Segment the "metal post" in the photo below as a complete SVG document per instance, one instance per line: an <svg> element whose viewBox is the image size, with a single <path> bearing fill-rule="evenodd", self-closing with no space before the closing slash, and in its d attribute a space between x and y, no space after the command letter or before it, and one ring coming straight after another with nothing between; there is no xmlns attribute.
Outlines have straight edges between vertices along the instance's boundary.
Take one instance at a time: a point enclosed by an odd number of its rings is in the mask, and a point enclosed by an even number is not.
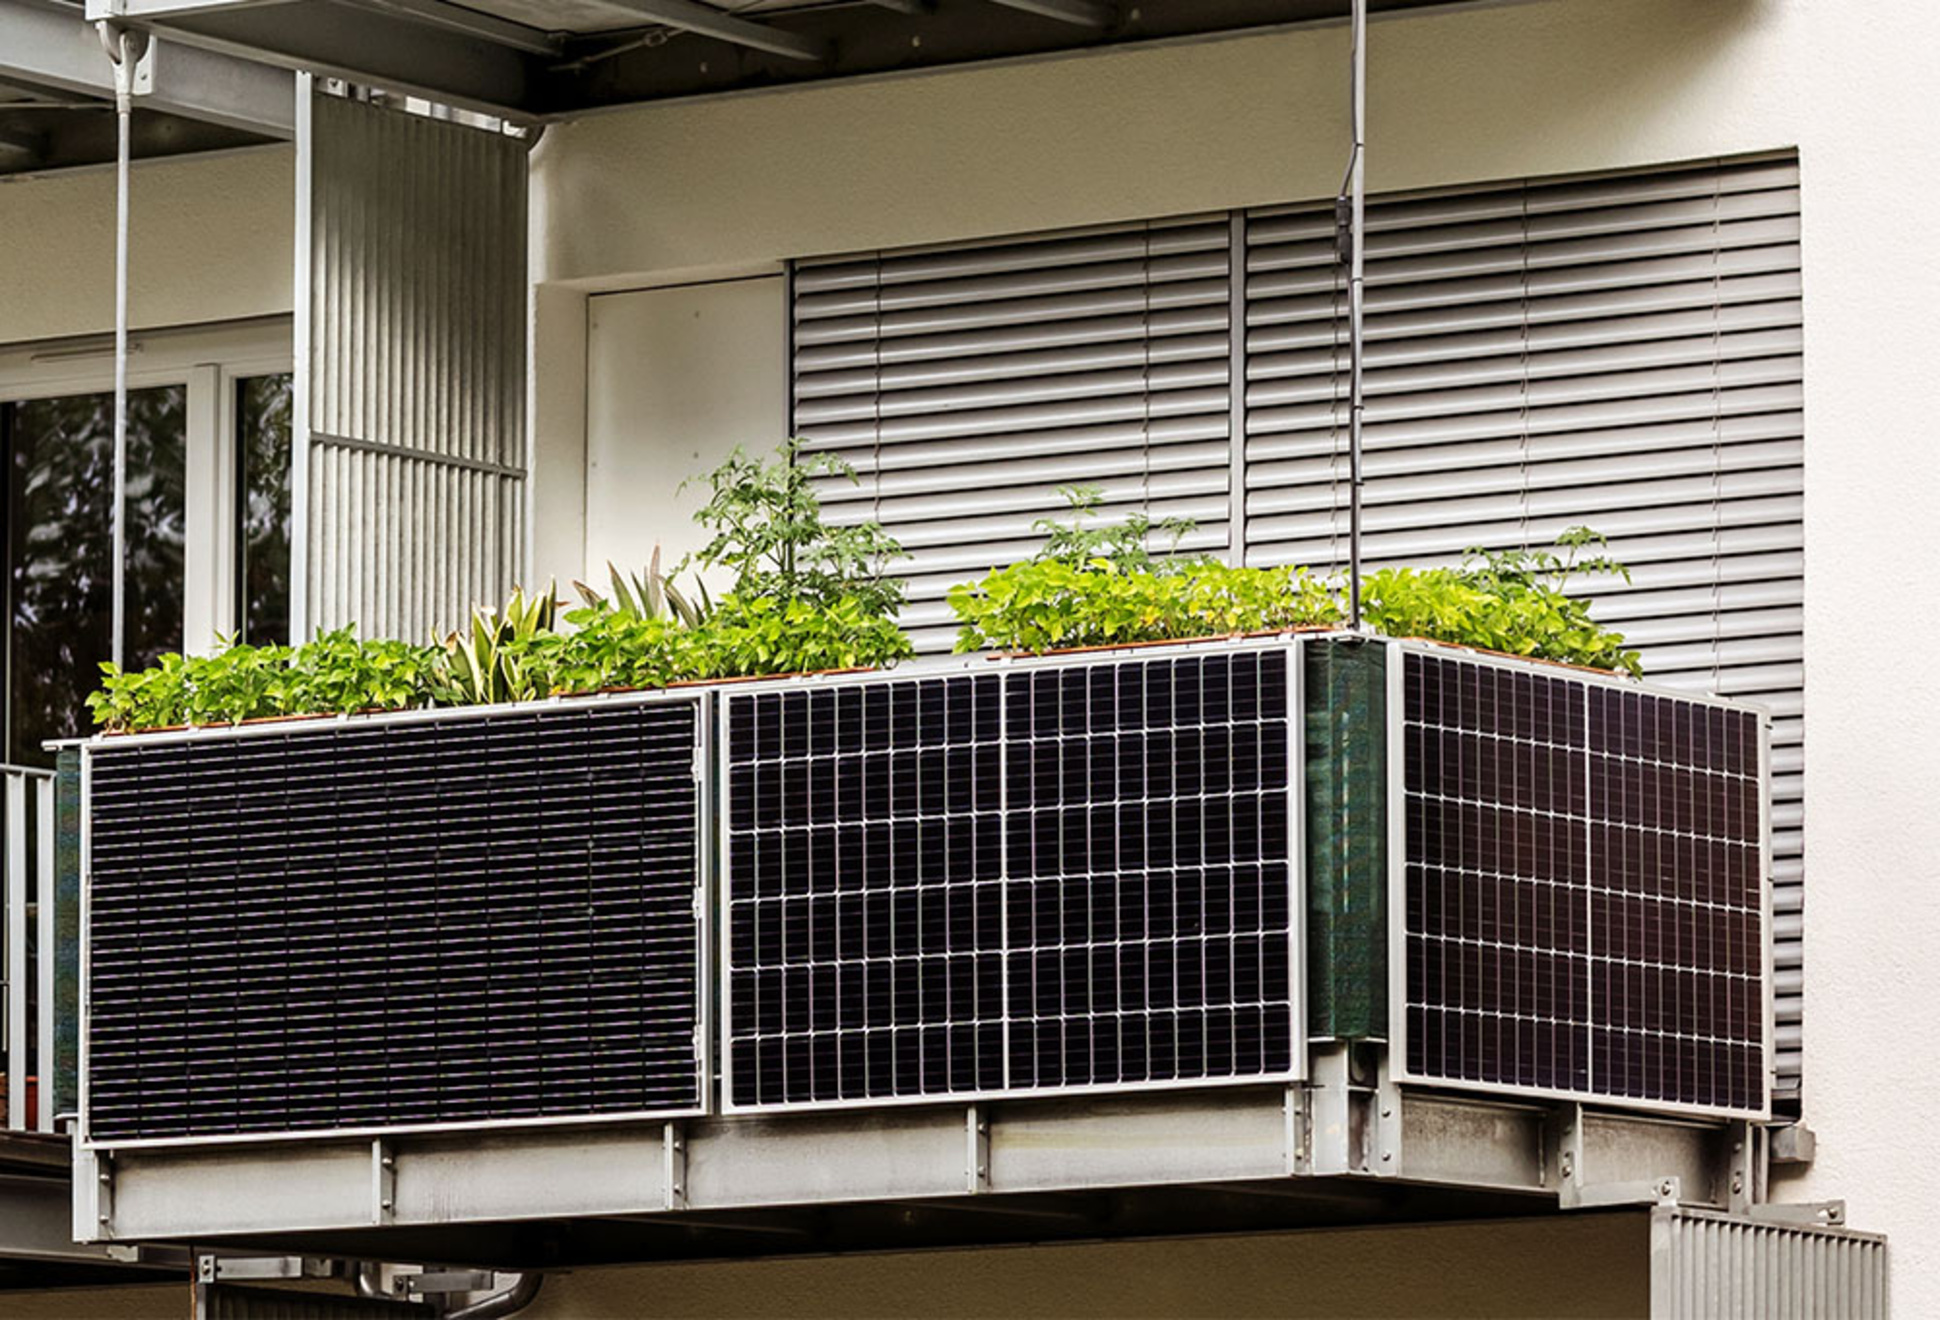
<svg viewBox="0 0 1940 1320"><path fill-rule="evenodd" d="M1363 416L1364 412L1363 345L1365 254L1366 24L1367 0L1353 0L1351 23L1351 145L1349 163L1336 210L1337 224L1344 228L1348 274L1350 514L1349 625L1358 629L1362 620L1361 583L1363 468Z"/></svg>
<svg viewBox="0 0 1940 1320"><path fill-rule="evenodd" d="M132 101L136 63L143 45L134 33L103 23L98 29L113 64L117 129L115 260L115 308L111 554L111 630L110 659L118 668L125 665L126 571L126 535L128 300L131 133Z"/></svg>

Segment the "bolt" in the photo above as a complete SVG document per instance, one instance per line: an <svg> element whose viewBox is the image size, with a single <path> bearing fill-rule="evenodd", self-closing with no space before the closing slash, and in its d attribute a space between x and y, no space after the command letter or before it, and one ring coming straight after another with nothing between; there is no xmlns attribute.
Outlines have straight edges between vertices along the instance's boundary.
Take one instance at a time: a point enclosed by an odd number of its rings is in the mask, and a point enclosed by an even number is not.
<svg viewBox="0 0 1940 1320"><path fill-rule="evenodd" d="M911 44L912 48L920 48L922 44L922 40L920 35L915 35L911 37Z"/></svg>
<svg viewBox="0 0 1940 1320"><path fill-rule="evenodd" d="M976 1171L977 1177L981 1179L987 1178L988 1174L987 1166L983 1164L979 1164Z"/></svg>
<svg viewBox="0 0 1940 1320"><path fill-rule="evenodd" d="M393 1199L388 1197L381 1200L381 1208L386 1211L391 1211L394 1207L394 1203Z"/></svg>
<svg viewBox="0 0 1940 1320"><path fill-rule="evenodd" d="M382 1167L386 1169L394 1169L396 1164L395 1156L385 1155L381 1161Z"/></svg>
<svg viewBox="0 0 1940 1320"><path fill-rule="evenodd" d="M1674 1190L1673 1182L1669 1179L1665 1179L1659 1183L1658 1188L1659 1196L1668 1197L1672 1195Z"/></svg>
<svg viewBox="0 0 1940 1320"><path fill-rule="evenodd" d="M684 1185L680 1183L676 1183L672 1185L672 1194L676 1197L684 1196Z"/></svg>
<svg viewBox="0 0 1940 1320"><path fill-rule="evenodd" d="M1739 1193L1743 1191L1743 1180L1742 1175L1734 1174L1732 1181L1731 1189L1733 1193Z"/></svg>
<svg viewBox="0 0 1940 1320"><path fill-rule="evenodd" d="M104 1226L108 1225L111 1221L110 1215L103 1213L98 1216L98 1223Z"/></svg>
<svg viewBox="0 0 1940 1320"><path fill-rule="evenodd" d="M1380 1111L1380 1115L1383 1119L1392 1117L1392 1109L1388 1106L1383 1106Z"/></svg>

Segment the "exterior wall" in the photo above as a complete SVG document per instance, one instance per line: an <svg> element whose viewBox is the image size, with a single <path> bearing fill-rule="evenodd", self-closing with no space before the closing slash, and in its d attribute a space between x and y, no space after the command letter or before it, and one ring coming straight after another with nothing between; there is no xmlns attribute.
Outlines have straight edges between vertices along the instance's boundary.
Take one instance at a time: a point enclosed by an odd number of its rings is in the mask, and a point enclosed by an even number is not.
<svg viewBox="0 0 1940 1320"><path fill-rule="evenodd" d="M288 148L268 148L221 155L137 164L131 175L130 318L137 329L288 314L292 308L294 155ZM113 331L115 188L112 169L0 180L0 344Z"/></svg>
<svg viewBox="0 0 1940 1320"><path fill-rule="evenodd" d="M1532 1220L1237 1236L586 1270L552 1276L521 1320L616 1320L634 1316L823 1318L978 1317L1326 1317L1330 1320L1398 1316L1609 1320L1649 1315L1649 1215L1633 1213L1576 1215L1558 1224ZM178 1288L7 1295L3 1304L9 1320L171 1320L186 1314L187 1285Z"/></svg>
<svg viewBox="0 0 1940 1320"><path fill-rule="evenodd" d="M1940 995L1940 966L1928 955L1940 912L1926 860L1940 851L1940 823L1928 801L1940 775L1940 735L1930 701L1909 701L1900 654L1940 644L1940 619L1922 605L1940 585L1940 483L1922 386L1940 352L1940 274L1921 237L1937 186L1912 164L1930 159L1930 75L1924 55L1940 38L1940 10L1899 6L1889 19L1799 0L1536 0L1378 20L1371 35L1371 187L1384 190L1629 166L1798 146L1805 176L1808 654L1813 695L1805 1112L1821 1139L1814 1169L1776 1181L1780 1198L1847 1198L1854 1224L1894 1235L1895 1295L1906 1314L1940 1313L1940 1233L1900 1116L1940 1049L1940 1021L1882 1008ZM586 292L763 273L792 257L1329 195L1342 165L1345 40L1338 26L1269 35L618 112L552 128L535 155L534 274L558 331L535 342L538 497L564 509L583 494L587 415L584 318L560 311ZM609 554L577 525L540 528L535 567L566 577ZM729 362L759 381L779 323ZM751 437L685 436L687 451ZM666 453L668 481L687 475L685 453ZM1893 572L1876 571L1880 546L1898 550Z"/></svg>

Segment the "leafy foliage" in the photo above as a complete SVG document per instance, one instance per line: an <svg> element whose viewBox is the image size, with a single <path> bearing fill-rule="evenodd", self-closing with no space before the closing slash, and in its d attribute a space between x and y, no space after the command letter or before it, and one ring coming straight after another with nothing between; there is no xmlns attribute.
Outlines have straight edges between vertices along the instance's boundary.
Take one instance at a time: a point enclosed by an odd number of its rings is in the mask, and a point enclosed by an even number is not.
<svg viewBox="0 0 1940 1320"><path fill-rule="evenodd" d="M1097 486L1061 488L1070 506L1069 521L1039 520L1035 525L1047 540L1032 559L991 572L982 581L953 587L947 599L965 625L956 644L959 651L990 649L1035 652L1064 647L1096 646L1278 630L1337 622L1339 609L1325 585L1298 568L1235 568L1202 556L1153 552L1154 527L1169 536L1172 551L1192 528L1191 521L1175 519L1156 524L1139 512L1114 525L1094 526L1103 495Z"/></svg>
<svg viewBox="0 0 1940 1320"><path fill-rule="evenodd" d="M229 645L211 657L187 657L171 652L146 669L125 672L103 663L101 687L87 699L97 723L112 731L194 724L234 723L253 718L409 708L427 703L433 690L434 649L389 640L360 640L349 627L325 633L301 647Z"/></svg>
<svg viewBox="0 0 1940 1320"><path fill-rule="evenodd" d="M1377 630L1395 636L1429 638L1518 655L1577 664L1642 676L1639 654L1625 647L1625 636L1593 621L1586 602L1566 591L1571 577L1594 572L1630 578L1624 566L1607 556L1607 540L1584 526L1565 531L1554 548L1497 552L1471 549L1460 568L1385 568L1368 575L1363 584L1363 618Z"/></svg>
<svg viewBox="0 0 1940 1320"><path fill-rule="evenodd" d="M642 573L630 574L618 568L610 560L607 565L612 593L610 597L581 582L575 582L574 586L587 610L608 611L640 620L668 618L690 627L698 626L712 607L702 584L696 599L690 600L661 569L661 548L657 543L647 568Z"/></svg>
<svg viewBox="0 0 1940 1320"><path fill-rule="evenodd" d="M434 673L434 695L441 703L454 705L481 704L530 700L549 694L551 677L528 657L526 647L536 636L555 632L557 605L555 587L549 583L545 591L529 598L516 587L502 610L475 609L470 627L450 634L445 640Z"/></svg>
<svg viewBox="0 0 1940 1320"><path fill-rule="evenodd" d="M701 566L726 568L733 576L732 593L746 602L764 598L823 605L849 598L874 615L891 615L902 602L902 582L885 575L887 563L903 554L900 545L873 521L845 527L826 524L812 478L826 473L856 480L853 468L830 454L802 454L802 439L784 441L771 463L751 458L738 449L706 479L712 495L694 518L716 534L694 558Z"/></svg>
<svg viewBox="0 0 1940 1320"><path fill-rule="evenodd" d="M630 574L608 564L611 595L577 583L582 606L562 615L552 587L532 595L516 590L500 609L475 609L471 623L430 648L356 639L350 629L327 633L302 648L230 646L214 657L164 656L151 668L125 674L111 668L89 704L99 724L113 731L236 721L267 716L529 700L557 694L665 686L680 681L883 665L911 655L910 643L894 622L902 584L882 576L885 562L901 551L873 522L841 529L824 524L809 474L845 470L822 459L797 461L800 443L790 441L769 465L737 455L709 478L715 495L698 517L718 533L698 559L733 570L737 588L717 603L681 592L662 570L658 549L644 571Z"/></svg>
<svg viewBox="0 0 1940 1320"><path fill-rule="evenodd" d="M1163 572L1127 570L1102 557L1079 566L1055 560L1032 560L992 572L979 582L952 587L948 600L965 625L956 644L959 651L990 649L1037 652L1064 647L1083 647L1280 630L1333 623L1339 619L1339 606L1323 583L1297 568L1238 568L1203 560L1173 565Z"/></svg>
<svg viewBox="0 0 1940 1320"><path fill-rule="evenodd" d="M1082 568L1102 559L1121 571L1169 574L1206 561L1203 556L1183 557L1174 554L1154 555L1151 546L1154 527L1171 538L1166 550L1172 553L1196 524L1190 519L1170 518L1155 524L1148 514L1137 510L1118 523L1101 527L1092 525L1103 502L1103 488L1093 485L1060 487L1058 492L1070 506L1069 522L1040 518L1033 525L1047 540L1030 562L1052 562Z"/></svg>

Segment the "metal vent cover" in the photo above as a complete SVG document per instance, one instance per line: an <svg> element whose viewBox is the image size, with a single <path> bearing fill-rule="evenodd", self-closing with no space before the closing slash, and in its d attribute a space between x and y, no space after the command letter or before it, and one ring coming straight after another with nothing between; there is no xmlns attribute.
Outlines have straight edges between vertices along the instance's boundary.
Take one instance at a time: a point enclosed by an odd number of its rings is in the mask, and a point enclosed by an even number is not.
<svg viewBox="0 0 1940 1320"><path fill-rule="evenodd" d="M706 1107L704 874L706 807L700 776L707 697L692 692L97 740L86 748L83 1137L101 1143L697 1113Z"/></svg>
<svg viewBox="0 0 1940 1320"><path fill-rule="evenodd" d="M867 1105L992 1095L1193 1085L1298 1076L1303 1063L1303 940L1298 894L1298 644L1282 640L963 666L922 677L869 675L733 692L724 695L725 1105L731 1110Z"/></svg>

